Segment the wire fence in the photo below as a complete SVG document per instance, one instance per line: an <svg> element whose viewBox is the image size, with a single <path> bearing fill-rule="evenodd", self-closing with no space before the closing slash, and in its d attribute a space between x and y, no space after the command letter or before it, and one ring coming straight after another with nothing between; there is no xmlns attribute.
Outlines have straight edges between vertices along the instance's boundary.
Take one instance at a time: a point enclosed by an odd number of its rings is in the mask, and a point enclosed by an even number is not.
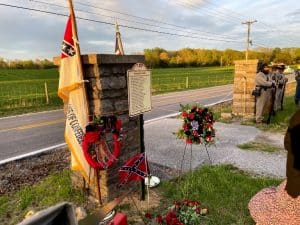
<svg viewBox="0 0 300 225"><path fill-rule="evenodd" d="M62 102L57 95L58 85L58 79L32 79L16 81L0 81L0 111L21 108L39 107L50 106L62 106ZM183 71L173 70L177 73L165 71L162 72L157 70L159 72L157 75L155 70L153 70L152 81L152 95L156 94L177 91L192 89L231 84L233 83L233 75L232 71L221 71L224 73L211 73L203 75L203 73L198 73L198 71L191 71L187 73L181 72Z"/></svg>
<svg viewBox="0 0 300 225"><path fill-rule="evenodd" d="M57 86L58 82L57 79L50 79L45 81L39 80L14 81L4 81L0 82L0 109L4 110L11 109L26 107L32 107L48 105L57 105L61 104L61 101L57 95Z"/></svg>
<svg viewBox="0 0 300 225"><path fill-rule="evenodd" d="M233 74L222 74L224 75L216 74L211 74L208 76L198 76L186 74L182 74L182 76L178 77L173 76L159 77L153 77L152 80L152 93L155 94L163 93L168 92L184 90L190 89L194 89L207 87L224 85L233 83Z"/></svg>

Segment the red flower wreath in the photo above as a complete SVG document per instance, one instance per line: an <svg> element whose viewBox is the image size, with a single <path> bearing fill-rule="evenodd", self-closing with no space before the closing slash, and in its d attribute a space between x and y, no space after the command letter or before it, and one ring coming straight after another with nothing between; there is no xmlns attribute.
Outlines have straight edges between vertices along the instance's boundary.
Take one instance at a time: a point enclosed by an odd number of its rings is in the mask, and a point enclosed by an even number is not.
<svg viewBox="0 0 300 225"><path fill-rule="evenodd" d="M96 169L103 170L107 169L112 166L112 165L117 159L120 153L120 141L121 121L114 116L106 117L103 116L94 120L92 124L88 125L86 128L86 132L83 138L82 144L84 156L91 167ZM112 133L113 143L113 151L111 152L109 151L107 142L106 141L106 133ZM100 148L102 152L100 154Z"/></svg>
<svg viewBox="0 0 300 225"><path fill-rule="evenodd" d="M213 125L215 121L212 112L208 108L202 107L198 105L191 106L186 104L185 106L181 105L181 115L183 120L183 124L181 129L177 133L177 138L185 138L187 144L210 144L214 142L215 132Z"/></svg>

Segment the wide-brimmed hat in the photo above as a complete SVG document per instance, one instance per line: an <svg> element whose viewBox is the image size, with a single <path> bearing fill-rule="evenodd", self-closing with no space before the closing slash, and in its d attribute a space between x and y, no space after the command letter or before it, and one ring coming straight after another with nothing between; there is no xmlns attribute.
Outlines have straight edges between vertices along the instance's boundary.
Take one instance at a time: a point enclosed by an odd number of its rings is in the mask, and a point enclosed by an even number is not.
<svg viewBox="0 0 300 225"><path fill-rule="evenodd" d="M274 64L273 63L272 68L281 69L285 69L286 67L284 63L277 63L279 64Z"/></svg>

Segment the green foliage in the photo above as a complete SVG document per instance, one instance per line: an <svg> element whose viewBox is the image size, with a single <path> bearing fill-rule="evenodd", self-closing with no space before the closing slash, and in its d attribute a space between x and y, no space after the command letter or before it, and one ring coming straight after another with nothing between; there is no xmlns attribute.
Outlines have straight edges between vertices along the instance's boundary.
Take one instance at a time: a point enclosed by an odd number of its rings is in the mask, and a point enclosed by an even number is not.
<svg viewBox="0 0 300 225"><path fill-rule="evenodd" d="M35 61L31 60L6 60L0 57L0 69L6 69L4 68L15 69L42 69L55 68L56 66L50 61L46 59L41 60L37 59Z"/></svg>
<svg viewBox="0 0 300 225"><path fill-rule="evenodd" d="M286 132L288 125L290 119L295 112L300 109L294 102L294 96L284 97L284 103L283 110L281 111L276 112L276 115L271 117L271 123L269 124L262 124L257 127L263 130L266 130L280 132Z"/></svg>
<svg viewBox="0 0 300 225"><path fill-rule="evenodd" d="M8 224L10 225L15 224L19 221L24 218L24 216L29 210L33 210L37 211L63 201L67 201L72 202L76 204L82 204L85 200L84 194L80 191L73 189L71 183L70 174L70 170L65 170L61 172L53 174L47 177L47 178L36 185L32 186L26 186L21 189L15 193L10 194L2 196L0 196L0 224Z"/></svg>
<svg viewBox="0 0 300 225"><path fill-rule="evenodd" d="M177 51L169 51L159 48L152 49L145 49L144 51L146 63L150 68L163 67L182 67L205 66L220 66L218 65L232 66L235 60L245 59L245 54L243 51L239 51L231 49L225 49L224 51L213 49L198 49L184 48ZM300 48L276 48L272 49L266 48L260 48L255 50L249 51L248 59L260 59L266 62L281 62L287 64L295 64L300 62Z"/></svg>
<svg viewBox="0 0 300 225"><path fill-rule="evenodd" d="M252 196L265 187L279 184L281 180L265 178L255 178L248 175L229 165L225 165L221 166L205 166L200 169L175 180L167 182L163 182L160 188L165 198L170 202L180 199L191 199L197 201L201 201L209 210L209 215L204 224L213 225L248 224L254 224L249 214L248 207L248 203Z"/></svg>

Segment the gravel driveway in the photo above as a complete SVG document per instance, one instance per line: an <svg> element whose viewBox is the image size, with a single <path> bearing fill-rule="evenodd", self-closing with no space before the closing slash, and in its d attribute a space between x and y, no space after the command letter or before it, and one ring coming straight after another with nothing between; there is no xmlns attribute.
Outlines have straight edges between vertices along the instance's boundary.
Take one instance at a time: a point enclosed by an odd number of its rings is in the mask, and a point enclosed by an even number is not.
<svg viewBox="0 0 300 225"><path fill-rule="evenodd" d="M248 172L265 176L284 178L286 166L286 154L284 150L277 153L269 153L257 151L250 151L239 149L236 145L259 139L268 139L278 146L283 148L283 135L279 134L265 133L254 127L235 124L216 123L215 125L217 138L216 145L208 148L212 164L232 164L239 168ZM168 118L148 123L145 124L145 145L148 156L148 160L153 164L152 174L167 178L165 174L161 174L157 167L163 166L170 169L177 171L181 169L181 163L185 146L185 141L181 139L176 139L174 133L180 128L182 124L181 120L173 118ZM184 171L189 170L190 166L194 168L210 163L206 152L204 146L200 145L193 145L192 152L192 161L191 156L190 145L187 149L183 166Z"/></svg>

